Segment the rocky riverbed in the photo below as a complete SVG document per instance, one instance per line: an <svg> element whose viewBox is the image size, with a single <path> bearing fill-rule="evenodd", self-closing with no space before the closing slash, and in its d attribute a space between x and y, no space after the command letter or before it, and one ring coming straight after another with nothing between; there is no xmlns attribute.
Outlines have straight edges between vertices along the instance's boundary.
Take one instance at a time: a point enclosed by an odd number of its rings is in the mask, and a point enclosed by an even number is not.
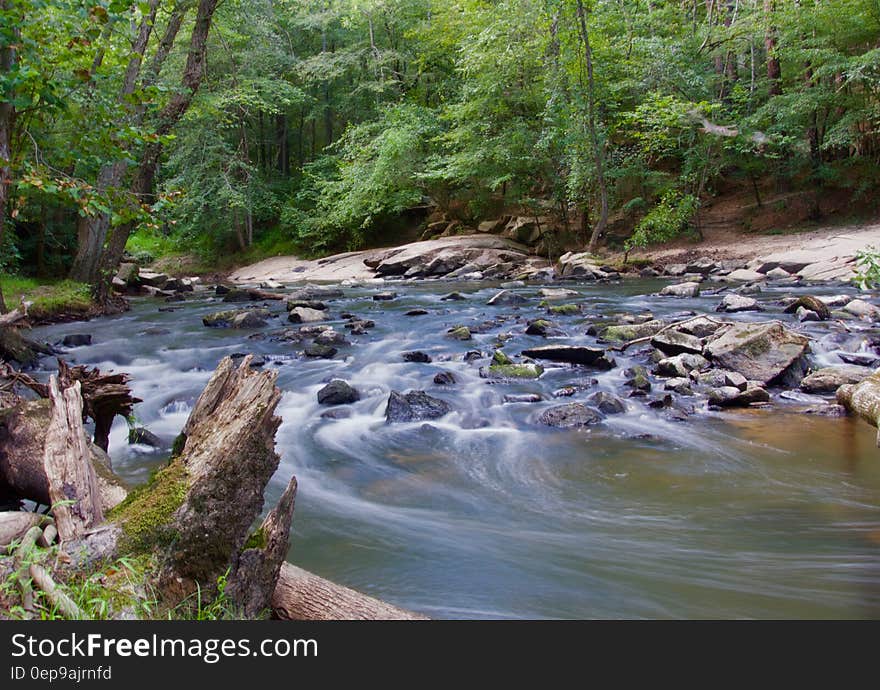
<svg viewBox="0 0 880 690"><path fill-rule="evenodd" d="M110 453L117 471L137 484L162 460L211 370L223 355L254 354L254 366L278 368L283 422L278 439L284 477L294 470L300 480L294 560L312 571L434 616L866 615L880 611L880 555L873 534L880 534L880 475L870 426L844 417L834 400L835 387L867 377L880 359L880 317L876 297L842 283L806 283L762 265L762 277L740 282L711 260L688 264L678 276L621 278L600 266L593 278L536 274L538 280L417 280L369 277L332 284L194 285L192 292L141 300L125 315L41 329L34 334L52 343L68 338L67 358L132 374L138 424L153 434L132 436L120 421L111 434Z"/></svg>

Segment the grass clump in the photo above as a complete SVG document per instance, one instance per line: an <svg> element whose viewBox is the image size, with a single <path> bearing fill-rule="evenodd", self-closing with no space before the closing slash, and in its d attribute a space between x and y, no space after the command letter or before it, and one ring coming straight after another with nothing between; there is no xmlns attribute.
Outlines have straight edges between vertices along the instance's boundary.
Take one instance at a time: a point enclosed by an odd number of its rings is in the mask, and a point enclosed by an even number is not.
<svg viewBox="0 0 880 690"><path fill-rule="evenodd" d="M85 316L94 309L94 305L88 285L70 280L42 280L34 278L12 275L0 275L0 283L7 305L10 309L14 308L22 297L27 301L32 303L29 307L29 315L37 320L49 319L61 315Z"/></svg>

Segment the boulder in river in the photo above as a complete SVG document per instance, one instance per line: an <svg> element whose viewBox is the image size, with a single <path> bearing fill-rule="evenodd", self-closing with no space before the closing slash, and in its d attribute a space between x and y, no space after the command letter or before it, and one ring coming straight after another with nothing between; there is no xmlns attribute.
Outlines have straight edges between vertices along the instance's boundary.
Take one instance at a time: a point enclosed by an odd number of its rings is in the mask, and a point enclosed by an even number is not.
<svg viewBox="0 0 880 690"><path fill-rule="evenodd" d="M820 320L827 320L831 318L831 313L829 307L823 301L816 297L808 295L804 295L799 297L785 308L785 313L797 313L800 308L816 313Z"/></svg>
<svg viewBox="0 0 880 690"><path fill-rule="evenodd" d="M453 338L460 341L467 341L472 339L472 335L470 329L466 326L455 326L447 331L448 335Z"/></svg>
<svg viewBox="0 0 880 690"><path fill-rule="evenodd" d="M649 392L652 387L647 370L642 365L637 365L628 369L624 372L626 379L624 385L640 392Z"/></svg>
<svg viewBox="0 0 880 690"><path fill-rule="evenodd" d="M439 385L454 385L456 382L456 378L452 372L444 371L436 373L433 379L434 384Z"/></svg>
<svg viewBox="0 0 880 690"><path fill-rule="evenodd" d="M323 311L306 307L296 307L291 309L288 316L288 320L293 323L310 323L322 321L326 319L326 315Z"/></svg>
<svg viewBox="0 0 880 690"><path fill-rule="evenodd" d="M880 309L873 305L861 299L853 299L846 304L843 308L845 311L861 319L869 321L876 321L880 320Z"/></svg>
<svg viewBox="0 0 880 690"><path fill-rule="evenodd" d="M626 412L626 405L620 398L606 391L599 391L590 396L587 401L601 412L605 414L620 414Z"/></svg>
<svg viewBox="0 0 880 690"><path fill-rule="evenodd" d="M541 376L544 371L543 367L537 364L531 363L517 363L512 360L501 350L497 350L493 356L492 362L488 369L488 375L497 378L518 378L535 379ZM483 375L483 369L480 374Z"/></svg>
<svg viewBox="0 0 880 690"><path fill-rule="evenodd" d="M754 298L733 293L724 296L720 304L716 307L716 311L721 312L733 313L747 311L760 311L763 309Z"/></svg>
<svg viewBox="0 0 880 690"><path fill-rule="evenodd" d="M315 300L288 300L286 303L287 310L290 311L296 308L304 308L321 311L326 311L328 308L326 303Z"/></svg>
<svg viewBox="0 0 880 690"><path fill-rule="evenodd" d="M668 356L672 356L684 353L700 354L704 346L698 337L681 332L674 329L669 329L655 335L651 340L651 345L659 350Z"/></svg>
<svg viewBox="0 0 880 690"><path fill-rule="evenodd" d="M686 282L664 287L660 292L660 296L669 296L687 298L697 297L700 293L700 284L697 282Z"/></svg>
<svg viewBox="0 0 880 690"><path fill-rule="evenodd" d="M358 391L345 381L338 379L334 379L317 392L317 397L318 403L322 405L338 405L354 403L360 399L360 395Z"/></svg>
<svg viewBox="0 0 880 690"><path fill-rule="evenodd" d="M88 334L72 334L65 336L61 342L61 345L68 348L87 346L92 344L92 335Z"/></svg>
<svg viewBox="0 0 880 690"><path fill-rule="evenodd" d="M709 402L710 406L719 407L746 407L751 405L769 402L770 398L769 393L763 388L759 386L750 386L744 392L735 387L726 387L712 389L709 394Z"/></svg>
<svg viewBox="0 0 880 690"><path fill-rule="evenodd" d="M343 334L330 327L328 327L315 335L314 342L319 345L348 345L349 343Z"/></svg>
<svg viewBox="0 0 880 690"><path fill-rule="evenodd" d="M566 288L543 288L539 290L539 296L545 299L564 299L570 297L575 297L579 294L577 291Z"/></svg>
<svg viewBox="0 0 880 690"><path fill-rule="evenodd" d="M588 366L606 370L616 367L616 362L607 356L604 349L581 346L557 345L550 345L522 350L523 355L530 358Z"/></svg>
<svg viewBox="0 0 880 690"><path fill-rule="evenodd" d="M384 292L380 292L373 295L372 298L375 301L389 301L393 300L397 298L397 293L388 291Z"/></svg>
<svg viewBox="0 0 880 690"><path fill-rule="evenodd" d="M323 345L316 342L305 346L304 353L306 357L318 359L332 359L338 352L337 348L327 345Z"/></svg>
<svg viewBox="0 0 880 690"><path fill-rule="evenodd" d="M602 421L602 415L597 411L581 403L570 403L550 408L542 413L538 418L538 422L544 425L557 428L582 428Z"/></svg>
<svg viewBox="0 0 880 690"><path fill-rule="evenodd" d="M269 310L260 308L262 309L249 309L229 310L217 312L206 316L202 319L203 323L206 327L217 328L258 328L266 325L266 320L269 316Z"/></svg>
<svg viewBox="0 0 880 690"><path fill-rule="evenodd" d="M432 358L427 353L420 351L407 351L402 354L403 359L408 362L417 363L432 363Z"/></svg>
<svg viewBox="0 0 880 690"><path fill-rule="evenodd" d="M709 342L704 349L704 353L718 367L738 372L750 380L758 381L766 385L798 385L806 367L805 357L809 349L809 338L785 328L780 322L767 323L748 323L731 325L722 335Z"/></svg>
<svg viewBox="0 0 880 690"><path fill-rule="evenodd" d="M129 429L128 438L129 445L139 444L140 445L145 445L154 448L161 448L163 444L160 438L144 427L133 427Z"/></svg>
<svg viewBox="0 0 880 690"><path fill-rule="evenodd" d="M385 412L385 416L388 423L421 421L436 419L444 416L452 411L452 407L445 401L431 396L424 391L410 391L406 394L391 390Z"/></svg>
<svg viewBox="0 0 880 690"><path fill-rule="evenodd" d="M650 337L654 335L667 325L664 321L658 320L651 320L640 324L624 324L608 326L600 332L602 339L612 342L627 342L638 339Z"/></svg>
<svg viewBox="0 0 880 690"><path fill-rule="evenodd" d="M504 404L519 403L537 403L543 401L543 397L539 394L508 394L504 395L502 400Z"/></svg>
<svg viewBox="0 0 880 690"><path fill-rule="evenodd" d="M802 390L808 393L833 393L841 386L845 384L855 384L861 382L871 374L870 370L862 366L850 365L842 365L822 368L811 373L802 380L800 386Z"/></svg>
<svg viewBox="0 0 880 690"><path fill-rule="evenodd" d="M666 377L688 377L692 371L696 371L704 369L708 367L708 361L699 354L683 353L678 355L660 360L657 365L656 372L658 375Z"/></svg>

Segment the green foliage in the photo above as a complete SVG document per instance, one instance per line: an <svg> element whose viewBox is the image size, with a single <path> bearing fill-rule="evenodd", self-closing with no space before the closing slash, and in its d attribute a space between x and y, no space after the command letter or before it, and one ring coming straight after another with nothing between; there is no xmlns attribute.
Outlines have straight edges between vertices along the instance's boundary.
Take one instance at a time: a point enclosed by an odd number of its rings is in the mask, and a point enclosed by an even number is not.
<svg viewBox="0 0 880 690"><path fill-rule="evenodd" d="M678 237L691 229L691 223L699 208L699 201L694 195L681 195L673 190L666 193L655 207L640 221L631 237L626 242L625 247L627 251L637 247L645 247L651 244L666 242Z"/></svg>
<svg viewBox="0 0 880 690"><path fill-rule="evenodd" d="M12 307L22 299L30 303L29 313L33 318L38 320L51 318L60 314L71 315L84 315L94 308L88 285L69 280L53 281L45 281L13 275L0 274L0 286L5 297Z"/></svg>
<svg viewBox="0 0 880 690"><path fill-rule="evenodd" d="M863 290L873 289L880 286L880 250L872 246L859 251L856 256L857 271L852 280Z"/></svg>

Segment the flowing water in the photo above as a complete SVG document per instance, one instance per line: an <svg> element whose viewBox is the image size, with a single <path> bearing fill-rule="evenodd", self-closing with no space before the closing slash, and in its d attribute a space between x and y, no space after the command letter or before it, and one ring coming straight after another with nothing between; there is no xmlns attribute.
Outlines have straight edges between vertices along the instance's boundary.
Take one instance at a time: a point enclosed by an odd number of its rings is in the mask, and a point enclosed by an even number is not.
<svg viewBox="0 0 880 690"><path fill-rule="evenodd" d="M342 331L340 312L349 311L377 322L367 335L353 337L333 360L301 359L301 346L269 337L285 325L282 302L267 303L278 316L259 332L204 328L204 314L231 307L205 295L175 306L141 299L124 315L37 329L35 335L53 343L69 333L92 333L93 345L69 350L68 360L130 373L135 394L145 401L136 407L137 420L170 445L216 364L225 355L248 352L264 355L284 394L277 413L284 419L276 438L281 464L268 492L273 503L292 473L300 480L289 560L323 576L434 617L584 618L683 617L880 617L880 452L875 446L875 430L862 422L803 414L804 402L775 397L772 409L716 413L702 410L683 423L668 421L637 399L628 400L629 411L587 431L562 431L536 426L534 419L545 408L574 399L554 400L549 393L564 385L596 377L594 388L621 392L624 365L639 358L638 348L617 358L619 367L609 372L552 367L536 382L491 382L479 377L479 363L461 361L465 350L493 351L499 334L512 333L506 353L554 341L523 335L525 320L543 314L534 286L516 289L531 301L521 308L486 306L497 289L483 284L395 284L399 298L391 303L371 300L377 288L348 288L345 298L330 303L333 326ZM658 283L635 281L610 286L578 285L582 315L552 318L570 335L567 344L594 344L585 326L599 315L652 311L660 318L685 310L712 311L718 297L679 300L649 296ZM438 422L386 425L384 411L389 390L423 389L451 403L456 411ZM169 453L127 444L127 425L117 418L109 449L116 471L133 484L144 482ZM348 419L324 419L315 394L330 378L344 378L362 392ZM812 324L817 364L838 362L827 334L833 323ZM456 325L498 320L469 342L451 340L445 330ZM544 393L547 402L502 404L504 393ZM416 349L430 353L431 364L404 363L401 352ZM457 385L437 387L431 379L442 369L454 373ZM459 303L439 299L454 288L468 297ZM413 308L427 309L428 316L404 316ZM743 314L733 318L758 319L768 315ZM762 302L781 296L765 290ZM179 306L176 312L159 312L158 307Z"/></svg>

